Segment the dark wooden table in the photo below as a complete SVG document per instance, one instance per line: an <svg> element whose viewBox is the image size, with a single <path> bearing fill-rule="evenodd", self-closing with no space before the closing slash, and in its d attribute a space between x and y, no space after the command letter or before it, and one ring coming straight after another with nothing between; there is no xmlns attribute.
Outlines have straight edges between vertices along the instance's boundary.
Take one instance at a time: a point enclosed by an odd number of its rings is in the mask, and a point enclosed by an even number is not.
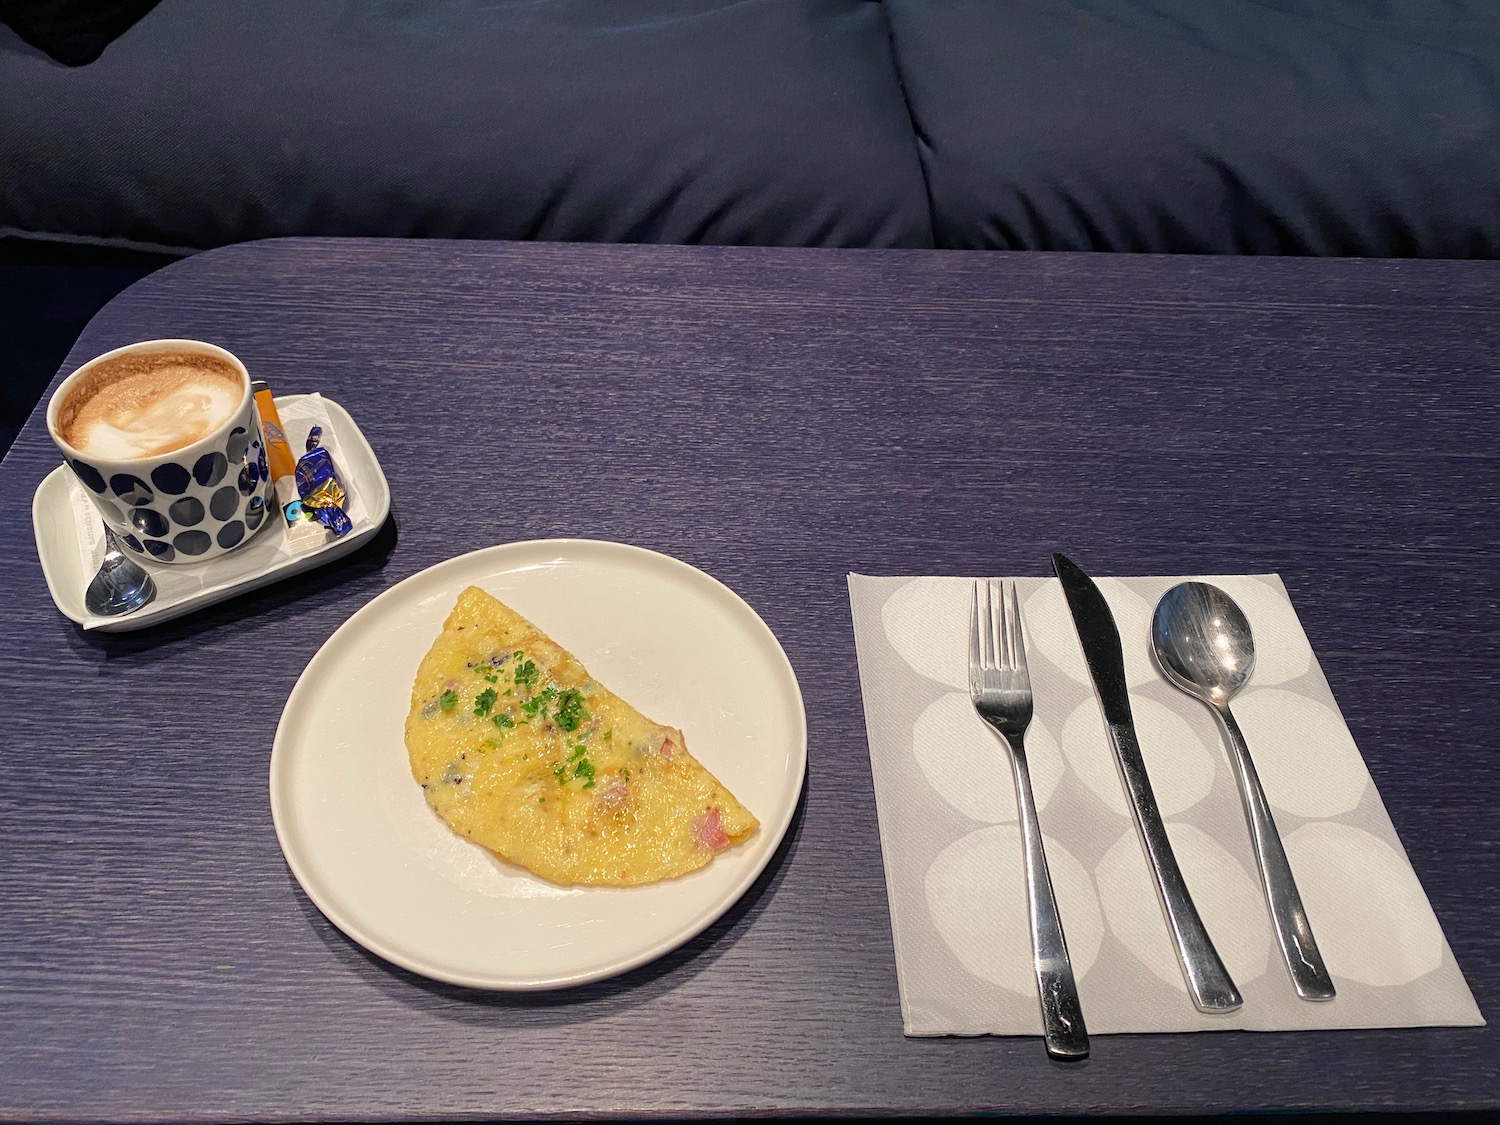
<svg viewBox="0 0 1500 1125"><path fill-rule="evenodd" d="M321 390L351 410L383 460L394 495L394 523L346 562L141 634L84 635L51 606L31 541L29 497L57 460L37 414L0 468L0 692L6 701L0 792L0 1117L183 1119L851 1113L1479 1109L1500 1106L1500 1033L1491 1028L1097 1038L1088 1064L1049 1064L1037 1039L904 1040L844 575L848 572L1045 574L1055 548L1097 573L1280 572L1481 1009L1500 1013L1500 571L1496 532L1500 487L1500 264L289 240L206 253L160 271L112 302L85 330L67 364L135 339L191 335L225 344L282 393ZM305 663L340 622L384 588L446 557L498 542L546 536L606 537L673 553L738 589L778 633L803 684L810 724L809 782L788 839L759 884L719 923L676 953L620 979L554 995L479 994L397 971L344 938L303 896L280 856L268 807L267 762L278 711Z"/></svg>

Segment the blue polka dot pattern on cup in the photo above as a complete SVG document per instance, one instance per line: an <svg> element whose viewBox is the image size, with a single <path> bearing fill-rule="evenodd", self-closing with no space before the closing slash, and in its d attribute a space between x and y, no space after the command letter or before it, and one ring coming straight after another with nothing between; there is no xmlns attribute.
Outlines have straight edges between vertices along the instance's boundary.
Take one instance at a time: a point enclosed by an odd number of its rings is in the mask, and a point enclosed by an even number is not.
<svg viewBox="0 0 1500 1125"><path fill-rule="evenodd" d="M202 455L195 464L193 470L194 479L203 487L209 487L218 484L225 476L229 467L229 462L224 453L213 452Z"/></svg>
<svg viewBox="0 0 1500 1125"><path fill-rule="evenodd" d="M178 552L190 556L196 556L204 554L212 546L213 541L208 533L196 530L189 530L177 534L172 541L172 545Z"/></svg>
<svg viewBox="0 0 1500 1125"><path fill-rule="evenodd" d="M174 462L169 462L156 467L151 474L151 480L157 491L171 495L181 495L187 491L192 481L192 476L187 468Z"/></svg>
<svg viewBox="0 0 1500 1125"><path fill-rule="evenodd" d="M250 440L244 427L236 427L232 432L227 444L226 453L229 463L240 462L244 457Z"/></svg>
<svg viewBox="0 0 1500 1125"><path fill-rule="evenodd" d="M238 508L240 498L237 489L233 486L223 486L216 491L210 499L209 508L211 514L216 520L225 521L233 517Z"/></svg>
<svg viewBox="0 0 1500 1125"><path fill-rule="evenodd" d="M166 535L169 529L169 521L159 512L153 509L144 507L135 509L130 513L129 522L144 536L156 538Z"/></svg>
<svg viewBox="0 0 1500 1125"><path fill-rule="evenodd" d="M203 503L195 497L188 496L178 500L171 505L169 512L173 523L185 527L195 526L204 520L205 510Z"/></svg>
<svg viewBox="0 0 1500 1125"><path fill-rule="evenodd" d="M94 467L84 462L74 459L66 462L74 473L83 484L96 494L102 495L108 487L102 474Z"/></svg>
<svg viewBox="0 0 1500 1125"><path fill-rule="evenodd" d="M110 478L110 487L114 494L127 505L136 506L149 505L154 499L154 492L145 482L130 474L116 474Z"/></svg>

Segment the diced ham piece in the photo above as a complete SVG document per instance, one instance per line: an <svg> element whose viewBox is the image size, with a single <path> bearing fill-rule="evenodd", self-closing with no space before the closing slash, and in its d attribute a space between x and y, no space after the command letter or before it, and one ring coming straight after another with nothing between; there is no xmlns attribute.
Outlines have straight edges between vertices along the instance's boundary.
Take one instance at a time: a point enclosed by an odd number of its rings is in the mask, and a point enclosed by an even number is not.
<svg viewBox="0 0 1500 1125"><path fill-rule="evenodd" d="M693 820L691 830L694 839L701 846L713 852L721 851L729 845L730 841L722 826L721 810L714 806Z"/></svg>
<svg viewBox="0 0 1500 1125"><path fill-rule="evenodd" d="M659 751L660 757L664 760L671 760L674 744L672 739L668 737L664 739Z"/></svg>
<svg viewBox="0 0 1500 1125"><path fill-rule="evenodd" d="M632 805L632 797L627 785L621 777L615 776L605 783L595 797L596 807L602 812L609 815L624 811Z"/></svg>

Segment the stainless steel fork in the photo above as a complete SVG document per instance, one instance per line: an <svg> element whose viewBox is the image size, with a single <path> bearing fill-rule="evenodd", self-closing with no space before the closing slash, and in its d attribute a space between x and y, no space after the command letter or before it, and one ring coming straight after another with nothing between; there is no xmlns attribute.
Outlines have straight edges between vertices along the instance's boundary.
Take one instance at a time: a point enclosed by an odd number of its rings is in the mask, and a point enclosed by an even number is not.
<svg viewBox="0 0 1500 1125"><path fill-rule="evenodd" d="M1009 752L1019 812L1034 959L1047 1053L1057 1059L1083 1059L1089 1055L1088 1036L1047 865L1024 746L1024 736L1033 716L1033 701L1015 584L1004 584L997 590L994 581L975 582L971 615L969 665L971 696L976 712L1003 740Z"/></svg>

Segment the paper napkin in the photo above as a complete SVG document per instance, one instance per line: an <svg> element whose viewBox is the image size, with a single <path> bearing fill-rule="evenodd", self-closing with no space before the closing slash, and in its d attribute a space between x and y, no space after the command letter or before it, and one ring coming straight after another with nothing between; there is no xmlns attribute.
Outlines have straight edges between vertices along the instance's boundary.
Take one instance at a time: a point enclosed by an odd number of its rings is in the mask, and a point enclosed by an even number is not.
<svg viewBox="0 0 1500 1125"><path fill-rule="evenodd" d="M1296 997L1275 942L1227 753L1210 710L1163 680L1149 653L1149 618L1157 600L1179 577L1098 579L1121 633L1134 716L1152 784L1194 901L1245 1002L1235 1014L1199 1014L1186 992L1064 596L1056 579L1017 579L1036 707L1026 744L1047 856L1087 1024L1092 1033L1474 1025L1484 1023L1277 575L1204 577L1232 595L1251 623L1257 650L1256 673L1233 705L1268 796L1313 929L1339 993L1333 1001L1315 1004ZM1015 799L1005 749L971 709L967 665L971 578L848 576L906 1034L1040 1034Z"/></svg>

